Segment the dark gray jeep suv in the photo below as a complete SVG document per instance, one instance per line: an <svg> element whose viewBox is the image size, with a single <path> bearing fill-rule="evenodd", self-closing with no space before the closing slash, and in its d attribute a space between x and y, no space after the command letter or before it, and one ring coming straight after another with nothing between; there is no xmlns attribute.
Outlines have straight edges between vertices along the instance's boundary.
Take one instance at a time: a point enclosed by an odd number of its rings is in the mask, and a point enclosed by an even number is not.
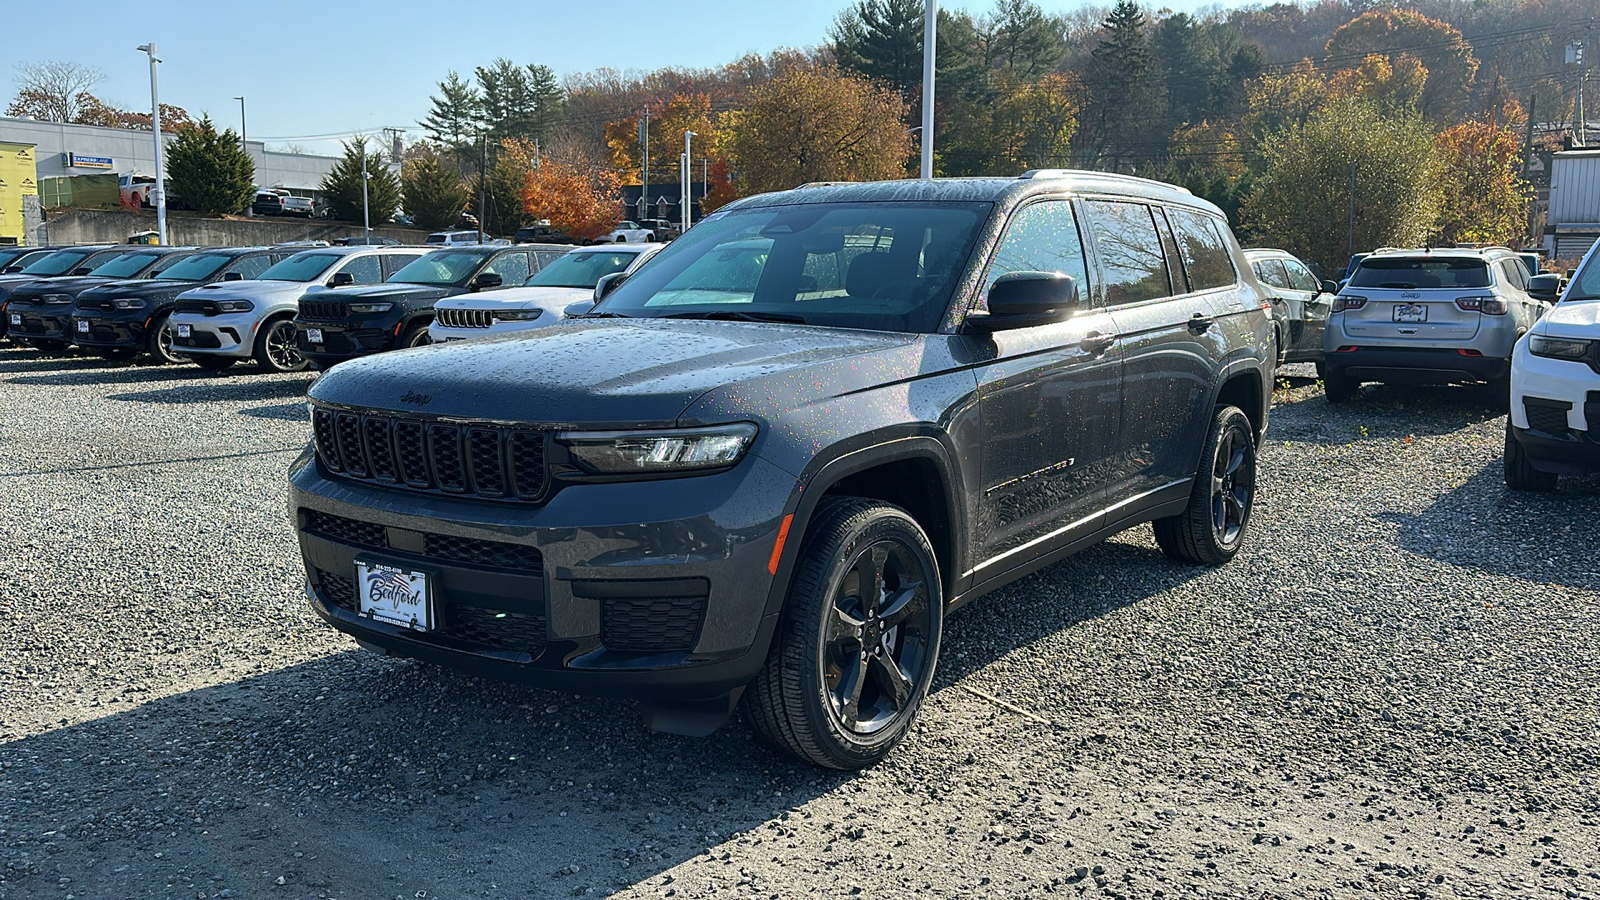
<svg viewBox="0 0 1600 900"><path fill-rule="evenodd" d="M708 217L621 283L601 282L602 301L588 317L524 335L409 350L339 365L310 390L314 445L292 465L290 499L316 613L373 650L584 693L640 698L653 728L707 734L740 702L762 736L824 767L871 765L904 736L930 684L949 610L1127 528L1152 521L1159 544L1173 559L1222 564L1238 551L1248 525L1273 369L1270 311L1219 211L1183 190L1149 180L1050 170L1015 178L820 185L744 199Z"/></svg>

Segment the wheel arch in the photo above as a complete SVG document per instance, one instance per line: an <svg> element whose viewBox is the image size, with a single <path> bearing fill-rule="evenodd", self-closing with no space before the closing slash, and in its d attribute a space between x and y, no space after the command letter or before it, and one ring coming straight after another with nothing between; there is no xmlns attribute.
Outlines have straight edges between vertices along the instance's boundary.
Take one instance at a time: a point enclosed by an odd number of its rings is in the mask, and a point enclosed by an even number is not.
<svg viewBox="0 0 1600 900"><path fill-rule="evenodd" d="M1239 407L1249 419L1258 444L1266 429L1271 385L1268 377L1264 375L1259 367L1250 361L1242 360L1224 370L1212 398L1211 406L1230 405Z"/></svg>

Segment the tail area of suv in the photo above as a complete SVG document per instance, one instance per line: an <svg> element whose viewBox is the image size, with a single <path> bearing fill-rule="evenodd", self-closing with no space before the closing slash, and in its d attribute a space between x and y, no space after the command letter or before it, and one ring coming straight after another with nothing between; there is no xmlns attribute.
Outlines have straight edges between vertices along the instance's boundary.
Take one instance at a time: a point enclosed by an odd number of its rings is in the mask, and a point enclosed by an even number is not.
<svg viewBox="0 0 1600 900"><path fill-rule="evenodd" d="M1512 348L1550 306L1528 294L1529 271L1515 253L1507 248L1384 250L1365 256L1334 301L1324 340L1324 359L1319 368L1329 403L1353 400L1363 382L1428 384L1487 383L1500 398L1508 396Z"/></svg>
<svg viewBox="0 0 1600 900"><path fill-rule="evenodd" d="M313 442L290 468L290 495L313 611L372 650L543 686L642 700L648 726L677 733L709 734L741 703L758 734L786 752L820 766L851 770L874 764L906 736L935 677L947 612L1125 529L1152 522L1157 543L1175 561L1222 565L1240 551L1249 530L1275 360L1266 293L1253 278L1221 211L1178 187L1126 176L1054 170L1010 178L820 185L739 200L710 215L608 293L589 316L507 339L449 343L351 361L331 369L310 390Z"/></svg>

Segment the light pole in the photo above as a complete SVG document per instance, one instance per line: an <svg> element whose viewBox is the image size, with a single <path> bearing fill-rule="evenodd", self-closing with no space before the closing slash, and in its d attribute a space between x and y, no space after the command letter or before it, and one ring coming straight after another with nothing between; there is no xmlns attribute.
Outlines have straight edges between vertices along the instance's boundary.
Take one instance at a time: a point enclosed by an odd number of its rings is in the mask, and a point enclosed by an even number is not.
<svg viewBox="0 0 1600 900"><path fill-rule="evenodd" d="M365 140L363 139L361 149L363 200L363 211L364 233L366 242L369 246L371 241L370 216L368 198L368 184L367 153Z"/></svg>
<svg viewBox="0 0 1600 900"><path fill-rule="evenodd" d="M935 87L935 71L937 16L937 0L926 0L925 11L924 60L923 68L921 165L920 176L926 180L933 178L933 127Z"/></svg>
<svg viewBox="0 0 1600 900"><path fill-rule="evenodd" d="M240 134L241 140L241 149L248 153L246 133L246 105L244 96L238 96L233 98L240 102L241 116L241 130Z"/></svg>
<svg viewBox="0 0 1600 900"><path fill-rule="evenodd" d="M692 137L697 136L695 132L686 130L684 134L684 151L680 173L680 181L681 231L686 232L690 227L691 177L692 155Z"/></svg>
<svg viewBox="0 0 1600 900"><path fill-rule="evenodd" d="M160 61L157 55L157 45L152 42L135 48L146 53L149 59L155 160L155 179L153 188L156 198L158 237L160 244L166 245L168 241L166 195L164 183L164 158L161 128L157 67Z"/></svg>

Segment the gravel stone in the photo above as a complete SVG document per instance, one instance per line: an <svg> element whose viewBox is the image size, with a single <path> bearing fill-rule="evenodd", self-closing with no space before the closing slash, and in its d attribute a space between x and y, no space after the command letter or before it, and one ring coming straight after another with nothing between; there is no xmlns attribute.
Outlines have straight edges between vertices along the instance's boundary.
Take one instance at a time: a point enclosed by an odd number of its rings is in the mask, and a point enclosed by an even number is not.
<svg viewBox="0 0 1600 900"><path fill-rule="evenodd" d="M536 691L364 653L310 613L284 498L284 469L306 446L305 375L261 376L245 365L216 378L193 367L127 366L0 348L0 897L660 897L919 896L1600 897L1600 555L1600 479L1565 479L1553 496L1510 494L1499 476L1503 420L1482 390L1369 387L1350 405L1327 406L1304 366L1288 369L1261 454L1260 494L1245 551L1218 570L1172 564L1140 527L982 599L950 617L940 671L917 728L884 764L856 775L819 771L770 752L740 720L704 740L647 733L633 704Z"/></svg>

